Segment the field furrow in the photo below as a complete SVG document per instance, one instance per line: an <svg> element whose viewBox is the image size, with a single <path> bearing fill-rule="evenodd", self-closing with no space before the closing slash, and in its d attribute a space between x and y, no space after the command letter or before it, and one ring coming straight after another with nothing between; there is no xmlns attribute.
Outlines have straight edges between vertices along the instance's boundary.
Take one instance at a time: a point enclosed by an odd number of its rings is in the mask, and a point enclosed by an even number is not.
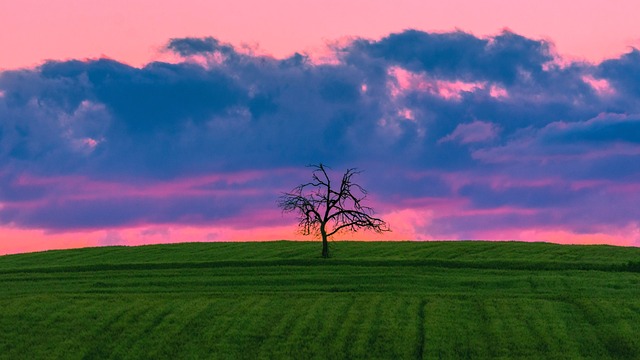
<svg viewBox="0 0 640 360"><path fill-rule="evenodd" d="M142 358L243 359L416 359L551 358L632 359L640 357L640 274L624 266L640 260L640 249L539 244L464 242L418 243L333 243L334 258L318 259L318 244L277 242L248 244L216 243L86 249L0 257L0 359L138 359Z"/></svg>

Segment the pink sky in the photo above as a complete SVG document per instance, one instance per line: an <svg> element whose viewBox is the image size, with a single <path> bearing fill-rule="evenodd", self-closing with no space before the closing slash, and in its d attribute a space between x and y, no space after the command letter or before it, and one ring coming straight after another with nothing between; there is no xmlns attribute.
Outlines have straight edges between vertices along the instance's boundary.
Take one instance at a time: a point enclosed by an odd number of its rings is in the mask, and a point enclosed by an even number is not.
<svg viewBox="0 0 640 360"><path fill-rule="evenodd" d="M532 38L552 39L561 55L574 59L597 61L626 52L630 46L640 46L640 29L637 25L637 15L640 11L640 2L624 0L601 1L597 0L574 1L560 0L518 1L499 0L479 1L461 0L439 1L405 0L296 1L291 0L252 1L248 0L226 1L185 0L173 1L111 0L107 1L85 0L42 1L38 0L0 0L0 70L34 66L46 59L92 58L105 56L137 66L162 57L160 50L169 38L212 36L235 45L259 46L260 51L279 57L290 55L294 51L318 51L328 42L339 40L347 36L360 36L374 39L409 28L428 31L447 31L459 29L481 36L494 35L504 28Z"/></svg>
<svg viewBox="0 0 640 360"><path fill-rule="evenodd" d="M421 158L435 168L440 162L428 157L438 150L442 159L464 147L477 167L409 172L380 176L377 192L385 192L387 202L372 203L392 226L393 233L345 235L343 239L378 240L484 239L640 246L640 229L635 215L618 222L615 215L633 212L638 186L634 173L613 174L602 159L627 159L640 153L640 145L624 130L640 124L633 86L624 87L635 55L621 56L640 44L639 1L496 0L482 1L459 0L441 1L408 0L290 1L134 0L0 0L0 70L33 68L30 81L6 70L5 89L0 89L0 142L0 155L14 156L13 147L30 142L34 153L43 148L61 159L59 176L36 175L41 157L33 156L33 168L17 154L15 162L0 165L0 216L0 254L73 247L194 241L297 239L294 217L283 218L270 197L289 188L309 174L303 169L298 174L291 163L274 161L272 168L240 172L218 170L212 163L199 162L200 147L184 148L197 154L191 168L173 167L179 160L167 164L176 174L154 177L144 173L144 157L132 157L130 173L107 167L104 174L81 162L91 157L96 147L123 146L108 126L137 117L118 107L114 93L89 95L72 108L45 108L59 103L39 100L48 96L72 101L76 93L51 77L39 77L43 61L106 58L138 67L157 60L194 61L198 56L180 58L166 49L169 39L213 37L235 47L234 51L285 58L296 52L327 54L327 46L357 37L377 40L407 29L445 33L458 29L492 41L499 41L526 53L504 28L529 39L550 41L562 64L585 60L591 62L575 80L561 67L543 70L556 75L554 86L512 87L503 78L479 77L478 81L446 78L445 70L428 73L410 69L410 58L387 59L390 93L371 91L376 82L357 84L361 97L382 95L370 104L385 102L377 123L383 142L351 137L352 150L368 146L367 140L397 152L395 160L414 153L394 144L407 130L397 124L415 124L417 151L426 143L423 138L454 124L425 150ZM323 122L342 110L304 91L325 84L320 77L317 83L302 81L299 87L278 99L282 113L274 115L285 130L297 124L286 122L301 114L308 117L310 135L328 131ZM238 133L245 136L250 129L220 128L221 138L200 128L184 126L184 138L200 139L205 144L221 144L225 156L234 153ZM227 67L231 78L247 77L246 83L259 84L268 96L271 83L299 81L294 73L274 67L254 79L241 68ZM481 112L439 118L441 128L434 127L435 105L446 104L446 110L465 105L475 92ZM293 145L269 136L283 132L256 126L254 139L263 139L276 160ZM532 103L542 109L530 126L524 119L516 133L509 111ZM608 125L617 136L596 147L579 137L583 134L605 134ZM243 112L223 112L215 116L231 116L236 125L251 124L246 106ZM566 119L544 108L566 100ZM506 104L503 111L485 119L485 104ZM86 83L55 67L49 70L69 79L77 88ZM111 209L144 209L120 220ZM20 125L29 129L26 141L11 141ZM380 115L363 102L361 120ZM359 64L350 64L336 74L350 81L349 72ZM167 111L186 107L168 97ZM412 40L411 36L385 40L387 45ZM207 169L206 175L182 174L194 169ZM556 202L537 202L535 197L562 198ZM610 58L620 58L603 68L595 64ZM72 144L73 159L63 152L66 143ZM453 190L437 194L440 181ZM259 151L238 159L249 164ZM206 70L211 54L199 54ZM204 201L204 197L217 200L217 209ZM85 61L85 66L100 68L99 62ZM99 215L89 220L84 216L94 210ZM414 186L425 194L417 195L408 190ZM242 223L249 217L255 222L249 227ZM3 114L7 130L2 138ZM302 144L302 150L312 149L312 144ZM253 97L253 88L247 90L247 99ZM143 212L153 208L155 218ZM66 174L66 167L81 169ZM305 152L295 160L306 161ZM424 102L408 102L416 96ZM585 115L572 113L583 108ZM353 72L355 80L364 73Z"/></svg>

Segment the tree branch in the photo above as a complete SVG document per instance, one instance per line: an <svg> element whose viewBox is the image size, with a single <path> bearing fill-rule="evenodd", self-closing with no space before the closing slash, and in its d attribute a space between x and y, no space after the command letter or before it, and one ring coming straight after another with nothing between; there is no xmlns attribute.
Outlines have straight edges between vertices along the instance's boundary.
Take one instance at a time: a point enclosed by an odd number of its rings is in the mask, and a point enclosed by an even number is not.
<svg viewBox="0 0 640 360"><path fill-rule="evenodd" d="M347 169L343 176L338 190L332 187L332 182L324 164L308 166L314 169L312 173L312 181L298 186L288 193L283 193L279 199L278 206L282 208L284 212L298 212L299 226L303 234L309 234L322 232L325 237L331 236L342 230L347 229L351 231L356 231L362 228L379 232L390 231L386 222L381 219L372 216L373 209L362 204L367 195L367 191L358 184L352 181L353 176L362 173L354 168ZM332 227L327 229L328 224Z"/></svg>

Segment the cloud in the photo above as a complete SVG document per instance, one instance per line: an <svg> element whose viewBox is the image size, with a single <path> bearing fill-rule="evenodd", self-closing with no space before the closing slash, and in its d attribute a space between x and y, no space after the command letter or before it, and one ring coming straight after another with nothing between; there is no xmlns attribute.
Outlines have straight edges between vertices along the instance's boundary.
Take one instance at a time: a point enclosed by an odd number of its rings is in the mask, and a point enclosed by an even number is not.
<svg viewBox="0 0 640 360"><path fill-rule="evenodd" d="M596 73L614 83L623 93L627 93L631 95L640 95L640 86L638 82L640 78L640 50L634 48L629 52L616 59L610 59L602 62L597 68Z"/></svg>
<svg viewBox="0 0 640 360"><path fill-rule="evenodd" d="M511 137L505 145L489 148L485 148L475 151L473 156L479 160L490 163L521 163L562 164L569 168L594 169L604 161L615 162L620 159L629 160L635 163L637 157L640 153L640 115L603 114L595 118L583 121L569 122L552 122L540 129L525 129ZM607 171L599 175L606 177L611 177L612 173ZM620 170L627 169L633 171L629 166L620 166Z"/></svg>
<svg viewBox="0 0 640 360"><path fill-rule="evenodd" d="M207 37L203 38L179 38L171 39L166 48L182 56L187 56L201 54L213 53L217 51L224 53L231 53L235 51L231 45L221 43L216 39L212 37Z"/></svg>
<svg viewBox="0 0 640 360"><path fill-rule="evenodd" d="M463 144L465 144L489 141L497 137L498 130L494 124L480 121L476 121L466 124L459 124L452 133L439 140L439 143L450 141L457 141Z"/></svg>
<svg viewBox="0 0 640 360"><path fill-rule="evenodd" d="M529 39L506 30L493 38L477 38L471 34L460 31L448 33L430 33L414 30L408 30L401 33L392 34L379 41L359 40L354 43L355 49L375 58L379 58L412 71L426 71L444 79L479 80L488 80L510 85L520 82L533 81L544 75L544 65L552 61L553 57L549 44L545 41Z"/></svg>
<svg viewBox="0 0 640 360"><path fill-rule="evenodd" d="M547 229L538 233L606 233L615 226L637 229L640 165L640 105L637 101L640 60L638 49L598 64L560 60L550 41L527 38L509 31L484 39L465 32L433 33L408 30L376 40L356 38L336 47L332 62L323 62L299 53L283 59L243 52L213 37L169 39L166 49L176 55L173 63L153 62L137 68L109 59L47 61L40 67L0 72L0 225L62 233L66 231L131 228L216 227L218 236L253 233L250 228L290 225L274 207L275 197L307 178L306 164L323 162L336 168L357 167L366 170L360 177L380 213L409 218L401 224L402 232L426 239L439 236L476 238L482 234L511 234L515 239L535 227ZM160 238L163 234L132 232L125 238L132 243L134 236Z"/></svg>

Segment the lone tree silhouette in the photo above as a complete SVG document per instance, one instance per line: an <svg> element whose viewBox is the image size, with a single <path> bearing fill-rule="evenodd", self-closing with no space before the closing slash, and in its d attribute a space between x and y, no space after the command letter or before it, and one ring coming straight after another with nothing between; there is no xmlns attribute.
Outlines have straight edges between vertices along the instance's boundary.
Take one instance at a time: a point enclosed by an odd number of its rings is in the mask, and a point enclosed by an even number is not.
<svg viewBox="0 0 640 360"><path fill-rule="evenodd" d="M373 209L362 204L368 192L352 180L352 177L360 173L356 168L347 169L343 176L339 186L335 187L327 173L328 167L321 164L308 166L314 169L312 173L312 181L295 187L291 192L282 193L277 204L285 212L298 212L300 232L304 235L310 235L320 236L322 240L322 258L329 258L328 238L342 230L355 232L362 228L380 233L390 230L386 222L373 216Z"/></svg>

